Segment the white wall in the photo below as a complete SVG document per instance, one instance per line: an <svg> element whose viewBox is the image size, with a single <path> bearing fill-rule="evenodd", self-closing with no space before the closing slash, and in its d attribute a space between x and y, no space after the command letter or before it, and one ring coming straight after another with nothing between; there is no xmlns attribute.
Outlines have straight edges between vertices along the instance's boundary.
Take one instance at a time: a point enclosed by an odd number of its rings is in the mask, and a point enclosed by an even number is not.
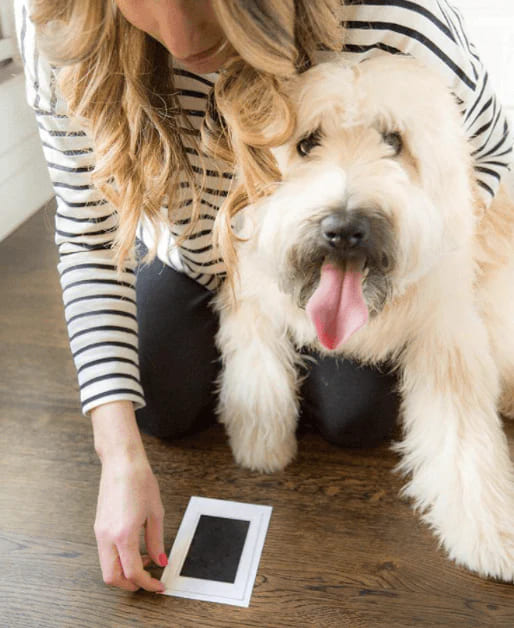
<svg viewBox="0 0 514 628"><path fill-rule="evenodd" d="M10 66L3 71L12 74L0 83L0 241L13 231L53 196L53 192L43 156L33 112L25 103L24 80L21 70L13 75Z"/></svg>
<svg viewBox="0 0 514 628"><path fill-rule="evenodd" d="M454 4L459 8L465 19L469 36L475 44L485 65L488 69L492 83L495 87L498 97L510 112L512 121L514 118L514 0L453 0Z"/></svg>
<svg viewBox="0 0 514 628"><path fill-rule="evenodd" d="M20 225L52 197L53 193L38 137L37 128L33 112L26 103L25 98L23 73L20 65L12 63L0 70L0 241ZM2 4L0 12L3 35L14 35L14 28L11 12L12 4L5 4L6 0L0 0Z"/></svg>

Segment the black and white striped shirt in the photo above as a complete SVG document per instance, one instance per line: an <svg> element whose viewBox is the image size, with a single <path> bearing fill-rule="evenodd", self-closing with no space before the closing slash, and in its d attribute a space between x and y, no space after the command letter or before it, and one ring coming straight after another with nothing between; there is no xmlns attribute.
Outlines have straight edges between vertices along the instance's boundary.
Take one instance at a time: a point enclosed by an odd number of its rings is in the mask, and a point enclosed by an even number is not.
<svg viewBox="0 0 514 628"><path fill-rule="evenodd" d="M15 0L17 33L25 69L27 98L35 112L43 148L57 199L55 238L59 253L59 270L72 353L77 369L83 413L87 415L95 406L117 400L133 400L136 410L145 404L139 374L135 289L135 269L128 265L121 281L117 280L110 247L117 220L116 210L103 200L90 181L95 161L92 140L68 114L66 104L57 89L56 70L38 53L28 0ZM342 54L354 62L376 54L393 53L408 54L436 70L456 96L461 107L475 162L476 176L484 197L490 201L512 159L513 136L504 112L497 100L475 49L466 36L460 13L445 0L347 0L341 12L346 31ZM189 222L187 204L178 218L175 233L162 231L157 256L165 263L186 273L210 289L215 289L223 275L223 264L213 253L211 238L213 221L230 185L232 173L213 174L218 169L206 160L207 188L202 203L201 217L192 234L177 249L173 240ZM206 108L207 97L217 77L216 73L199 76L178 68L176 79L180 102L194 128L199 128ZM150 247L151 234L143 219L137 234ZM202 175L201 166L193 150L187 150L191 165Z"/></svg>

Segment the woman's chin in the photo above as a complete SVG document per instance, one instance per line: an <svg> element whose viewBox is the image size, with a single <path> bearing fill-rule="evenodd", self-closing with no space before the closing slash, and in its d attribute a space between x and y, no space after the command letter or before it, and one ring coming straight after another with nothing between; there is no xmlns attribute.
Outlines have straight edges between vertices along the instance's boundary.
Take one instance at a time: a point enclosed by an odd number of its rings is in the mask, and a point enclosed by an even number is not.
<svg viewBox="0 0 514 628"><path fill-rule="evenodd" d="M204 55L200 55L182 59L177 58L178 63L187 70L199 74L205 74L218 71L234 53L234 52L231 46L227 44L215 49L212 53Z"/></svg>

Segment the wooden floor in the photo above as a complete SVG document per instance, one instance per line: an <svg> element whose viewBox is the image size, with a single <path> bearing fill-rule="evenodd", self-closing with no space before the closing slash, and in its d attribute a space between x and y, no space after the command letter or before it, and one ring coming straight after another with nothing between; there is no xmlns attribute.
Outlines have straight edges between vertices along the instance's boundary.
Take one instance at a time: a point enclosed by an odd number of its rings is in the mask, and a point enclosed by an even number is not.
<svg viewBox="0 0 514 628"><path fill-rule="evenodd" d="M65 329L52 232L53 207L46 208L32 218L0 245L0 625L12 628L42 627L167 626L187 627L372 626L514 626L514 586L479 579L447 561L429 532L398 497L402 480L391 473L397 458L385 447L362 452L339 450L313 434L302 435L297 461L283 472L265 476L239 469L234 464L221 427L215 427L198 436L169 444L145 437L149 457L160 484L165 508L165 544L168 552L190 496L195 495L273 505L273 513L249 609L136 592L132 594L110 588L102 583L93 528L100 470L88 421L80 414L76 379ZM514 423L507 426L511 444L514 440Z"/></svg>

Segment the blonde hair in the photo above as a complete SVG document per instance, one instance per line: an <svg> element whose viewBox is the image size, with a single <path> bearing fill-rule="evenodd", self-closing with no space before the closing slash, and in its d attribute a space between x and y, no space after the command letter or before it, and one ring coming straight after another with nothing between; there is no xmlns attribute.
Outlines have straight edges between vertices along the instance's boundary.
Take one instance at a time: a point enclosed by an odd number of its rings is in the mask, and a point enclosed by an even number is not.
<svg viewBox="0 0 514 628"><path fill-rule="evenodd" d="M204 182L196 179L182 144L179 129L188 129L197 145L199 155L206 152L238 169L238 180L219 212L216 224L216 238L229 272L235 258L230 218L246 204L269 192L271 184L280 178L269 148L284 141L294 128L294 115L280 85L309 65L317 48L341 49L338 15L339 0L212 0L218 20L235 53L223 69L215 86L202 127L201 144L178 102L168 52L160 43L127 21L112 0L32 0L32 19L36 25L39 45L51 62L60 67L59 84L71 114L86 126L93 139L96 159L92 182L119 213L119 225L112 241L119 272L132 254L139 219L143 214L156 231L165 220L171 228L174 210L184 200L185 190L192 196L190 230L198 217ZM168 199L168 216L163 216L161 206ZM155 245L147 257L155 257L157 242L155 237Z"/></svg>

